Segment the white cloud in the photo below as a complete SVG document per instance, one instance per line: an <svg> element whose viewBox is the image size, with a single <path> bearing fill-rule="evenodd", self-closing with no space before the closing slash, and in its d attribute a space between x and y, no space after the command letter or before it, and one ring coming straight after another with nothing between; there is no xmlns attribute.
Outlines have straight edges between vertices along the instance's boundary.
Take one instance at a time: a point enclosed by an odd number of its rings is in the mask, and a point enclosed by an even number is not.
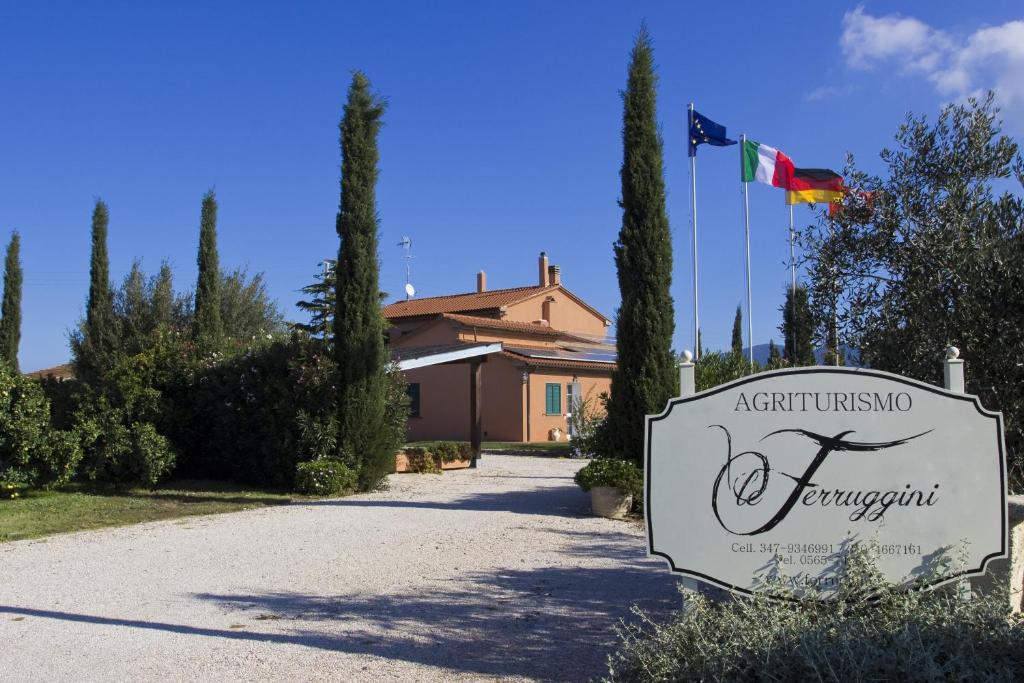
<svg viewBox="0 0 1024 683"><path fill-rule="evenodd" d="M887 60L898 60L907 71L926 71L934 69L951 45L951 40L944 32L935 30L917 19L895 15L876 17L869 15L860 6L845 14L843 20L843 33L839 42L849 67L860 69L870 69Z"/></svg>
<svg viewBox="0 0 1024 683"><path fill-rule="evenodd" d="M822 85L804 94L805 101L814 102L832 98L839 97L851 94L856 88L851 85L836 86L832 85Z"/></svg>
<svg viewBox="0 0 1024 683"><path fill-rule="evenodd" d="M979 29L965 38L954 36L914 18L897 15L872 16L860 6L844 15L840 45L848 67L859 70L890 68L901 74L922 76L932 83L940 95L958 100L993 88L1006 119L1024 123L1024 20L1010 21L1001 25Z"/></svg>

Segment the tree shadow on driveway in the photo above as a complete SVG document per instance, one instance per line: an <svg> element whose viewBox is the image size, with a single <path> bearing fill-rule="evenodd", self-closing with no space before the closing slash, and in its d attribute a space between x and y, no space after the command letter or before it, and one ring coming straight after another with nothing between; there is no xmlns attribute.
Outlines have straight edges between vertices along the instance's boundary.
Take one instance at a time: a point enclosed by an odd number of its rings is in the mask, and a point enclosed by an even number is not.
<svg viewBox="0 0 1024 683"><path fill-rule="evenodd" d="M396 585L374 594L317 595L293 592L239 593L196 593L193 599L217 604L240 629L215 628L0 606L0 612L113 626L164 631L182 635L283 644L411 662L471 674L521 676L544 680L586 680L605 672L605 658L615 644L614 628L634 603L657 614L679 605L675 582L660 562L646 559L635 535L615 531L586 534L564 550L564 564L537 568L505 568L489 572L466 572L454 585L408 590ZM573 557L608 558L607 566L573 567Z"/></svg>
<svg viewBox="0 0 1024 683"><path fill-rule="evenodd" d="M590 517L590 497L574 485L541 487L522 490L474 493L450 500L432 500L427 497L415 500L398 500L383 498L347 498L312 501L293 504L299 506L323 506L345 508L392 508L454 510L488 512L508 512L518 514L578 517Z"/></svg>
<svg viewBox="0 0 1024 683"><path fill-rule="evenodd" d="M401 586L391 586L382 594L313 595L298 593L228 594L195 594L196 599L215 602L241 620L274 620L287 634L309 646L407 661L471 673L522 676L546 680L586 680L606 672L605 660L616 641L614 630L620 619L629 619L632 604L657 614L679 605L676 583L660 561L645 559L634 535L618 532L587 534L566 551L567 564L537 568L507 568L489 572L466 572L454 587L404 592ZM571 557L608 558L608 566L576 567Z"/></svg>

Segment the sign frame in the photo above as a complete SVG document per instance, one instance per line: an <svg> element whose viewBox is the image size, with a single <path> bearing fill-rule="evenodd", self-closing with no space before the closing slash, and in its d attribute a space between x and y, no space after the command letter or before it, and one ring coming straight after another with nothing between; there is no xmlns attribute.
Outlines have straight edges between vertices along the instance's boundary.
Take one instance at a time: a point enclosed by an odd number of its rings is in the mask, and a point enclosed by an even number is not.
<svg viewBox="0 0 1024 683"><path fill-rule="evenodd" d="M897 374L866 368L810 366L763 372L745 376L703 391L669 399L664 409L658 414L645 416L644 441L644 487L643 494L648 557L661 557L667 564L671 572L698 581L738 594L750 596L761 595L786 601L803 599L765 592L734 585L710 575L682 566L669 554L656 549L651 514L651 484L649 479L652 459L652 432L656 423L669 417L676 408L741 386L781 376L826 374L839 375L865 375L896 382L952 399L969 403L985 418L995 419L1001 503L1001 548L982 557L977 567L968 568L954 574L946 575L929 582L920 582L906 585L907 590L930 590L962 579L983 576L992 561L1009 557L1007 468L1003 416L1001 412L984 409L977 395L958 392ZM818 600L827 601L831 597L819 595ZM693 364L683 364L684 368L688 365L692 378Z"/></svg>

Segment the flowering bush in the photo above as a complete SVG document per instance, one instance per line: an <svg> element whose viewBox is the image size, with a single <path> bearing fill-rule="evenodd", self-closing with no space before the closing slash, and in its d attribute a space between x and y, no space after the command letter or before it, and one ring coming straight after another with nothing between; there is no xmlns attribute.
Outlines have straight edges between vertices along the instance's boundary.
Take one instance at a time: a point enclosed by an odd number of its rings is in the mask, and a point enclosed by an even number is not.
<svg viewBox="0 0 1024 683"><path fill-rule="evenodd" d="M335 495L353 491L357 487L358 475L341 461L330 458L299 463L296 468L295 487L296 491L310 495Z"/></svg>
<svg viewBox="0 0 1024 683"><path fill-rule="evenodd" d="M38 383L0 363L0 479L15 484L43 487L63 484L70 479L82 454L77 442L69 433L50 429L50 405Z"/></svg>
<svg viewBox="0 0 1024 683"><path fill-rule="evenodd" d="M596 458L579 470L575 476L574 480L585 492L596 486L604 486L617 487L637 498L641 495L643 484L643 475L639 468L630 461L611 458Z"/></svg>

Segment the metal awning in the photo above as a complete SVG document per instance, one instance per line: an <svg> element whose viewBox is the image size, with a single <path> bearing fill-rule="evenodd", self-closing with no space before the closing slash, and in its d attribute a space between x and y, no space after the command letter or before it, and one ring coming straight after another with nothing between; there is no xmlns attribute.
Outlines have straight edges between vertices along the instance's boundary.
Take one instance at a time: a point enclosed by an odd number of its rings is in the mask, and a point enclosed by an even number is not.
<svg viewBox="0 0 1024 683"><path fill-rule="evenodd" d="M404 371L424 367L452 363L465 362L485 356L502 352L504 345L500 342L493 343L461 344L421 347L395 348L391 350L391 359L397 363L398 369Z"/></svg>

